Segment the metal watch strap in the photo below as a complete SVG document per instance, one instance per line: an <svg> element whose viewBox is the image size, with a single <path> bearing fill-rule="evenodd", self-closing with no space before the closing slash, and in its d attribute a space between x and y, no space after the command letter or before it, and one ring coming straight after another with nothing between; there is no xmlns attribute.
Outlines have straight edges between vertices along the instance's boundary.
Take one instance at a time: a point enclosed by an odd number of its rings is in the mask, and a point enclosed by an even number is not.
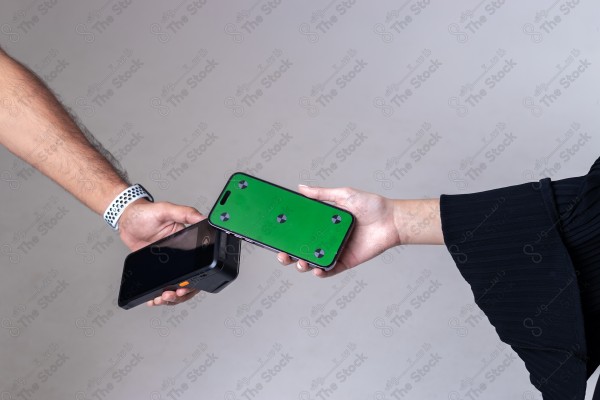
<svg viewBox="0 0 600 400"><path fill-rule="evenodd" d="M154 201L153 197L148 193L142 185L138 184L134 184L123 191L113 200L106 210L103 216L108 225L115 230L118 230L118 221L127 206L138 199L145 198L152 202Z"/></svg>

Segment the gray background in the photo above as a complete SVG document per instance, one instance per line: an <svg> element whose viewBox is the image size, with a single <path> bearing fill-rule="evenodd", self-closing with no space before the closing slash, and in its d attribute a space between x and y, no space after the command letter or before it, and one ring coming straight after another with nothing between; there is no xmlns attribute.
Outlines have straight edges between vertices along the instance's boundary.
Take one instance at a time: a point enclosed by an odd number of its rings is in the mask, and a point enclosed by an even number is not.
<svg viewBox="0 0 600 400"><path fill-rule="evenodd" d="M327 186L352 186L396 198L417 198L477 191L549 176L553 179L584 174L598 155L598 2L586 1L570 5L565 1L302 1L143 1L3 0L0 6L0 42L11 54L35 70L126 168L132 180L144 184L157 199L193 205L206 214L231 171L245 170L293 189L299 182ZM1 193L0 394L1 399L75 399L144 398L153 400L202 398L219 399L442 399L501 398L540 399L521 361L498 338L493 328L473 303L472 293L443 247L395 248L353 271L324 281L279 265L271 252L245 245L239 278L219 295L204 294L179 307L119 310L115 303L126 248L104 222L39 173L0 148Z"/></svg>

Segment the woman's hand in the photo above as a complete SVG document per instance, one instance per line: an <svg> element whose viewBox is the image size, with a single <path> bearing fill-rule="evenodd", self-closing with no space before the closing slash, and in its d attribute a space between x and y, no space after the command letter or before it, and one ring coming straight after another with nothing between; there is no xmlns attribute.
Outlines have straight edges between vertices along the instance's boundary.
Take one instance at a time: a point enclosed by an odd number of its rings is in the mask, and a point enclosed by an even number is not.
<svg viewBox="0 0 600 400"><path fill-rule="evenodd" d="M299 190L302 194L318 200L330 202L334 205L350 212L356 217L354 229L342 251L333 270L327 271L317 268L312 269L315 275L321 277L328 277L354 267L380 254L390 247L400 244L400 239L395 223L393 201L384 197L350 188L325 188L311 187L300 185ZM280 252L277 257L282 264L287 265L293 262L289 255ZM311 269L306 261L300 260L297 264L297 269L303 273Z"/></svg>
<svg viewBox="0 0 600 400"><path fill-rule="evenodd" d="M379 195L350 188L323 188L300 185L299 190L303 195L319 200L329 202L336 206L351 212L356 218L353 232L341 252L334 268L328 272L318 268L311 268L305 260L299 260L296 264L297 269L303 273L312 269L315 276L324 277L329 277L368 261L392 247L403 244L443 244L439 208L439 199L409 200L393 200ZM294 262L290 256L285 253L279 253L277 257L282 264L287 265Z"/></svg>

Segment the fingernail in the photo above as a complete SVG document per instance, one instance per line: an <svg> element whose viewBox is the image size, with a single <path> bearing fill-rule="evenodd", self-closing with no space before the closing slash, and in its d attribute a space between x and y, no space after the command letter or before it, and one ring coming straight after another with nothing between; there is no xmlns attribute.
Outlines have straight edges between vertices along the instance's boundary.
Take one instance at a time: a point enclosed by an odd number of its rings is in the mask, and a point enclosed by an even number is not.
<svg viewBox="0 0 600 400"><path fill-rule="evenodd" d="M299 264L301 263L297 263L296 266L296 267L299 271L303 271L303 267Z"/></svg>
<svg viewBox="0 0 600 400"><path fill-rule="evenodd" d="M282 260L281 256L278 255L277 258L279 262L283 264L283 258Z"/></svg>
<svg viewBox="0 0 600 400"><path fill-rule="evenodd" d="M310 187L304 184L298 184L299 187L305 187L307 188Z"/></svg>
<svg viewBox="0 0 600 400"><path fill-rule="evenodd" d="M196 212L192 214L192 217L197 220L200 220L202 218L202 214L198 212Z"/></svg>

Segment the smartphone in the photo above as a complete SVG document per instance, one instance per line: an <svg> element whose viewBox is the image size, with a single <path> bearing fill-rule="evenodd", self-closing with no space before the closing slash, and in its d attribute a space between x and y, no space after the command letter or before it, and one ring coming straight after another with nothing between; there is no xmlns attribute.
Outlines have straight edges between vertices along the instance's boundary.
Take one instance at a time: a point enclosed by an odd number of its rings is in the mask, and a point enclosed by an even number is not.
<svg viewBox="0 0 600 400"><path fill-rule="evenodd" d="M125 259L117 304L122 308L129 309L161 295L165 291L186 287L213 293L219 292L237 278L239 270L240 240L232 235L228 235L212 227L205 219L130 254Z"/></svg>
<svg viewBox="0 0 600 400"><path fill-rule="evenodd" d="M307 261L310 265L327 270L333 268L340 252L353 228L355 218L350 212L326 203L312 199L293 191L244 173L237 172L230 177L212 209L208 218L210 224L247 241L277 252L284 252L295 258Z"/></svg>

